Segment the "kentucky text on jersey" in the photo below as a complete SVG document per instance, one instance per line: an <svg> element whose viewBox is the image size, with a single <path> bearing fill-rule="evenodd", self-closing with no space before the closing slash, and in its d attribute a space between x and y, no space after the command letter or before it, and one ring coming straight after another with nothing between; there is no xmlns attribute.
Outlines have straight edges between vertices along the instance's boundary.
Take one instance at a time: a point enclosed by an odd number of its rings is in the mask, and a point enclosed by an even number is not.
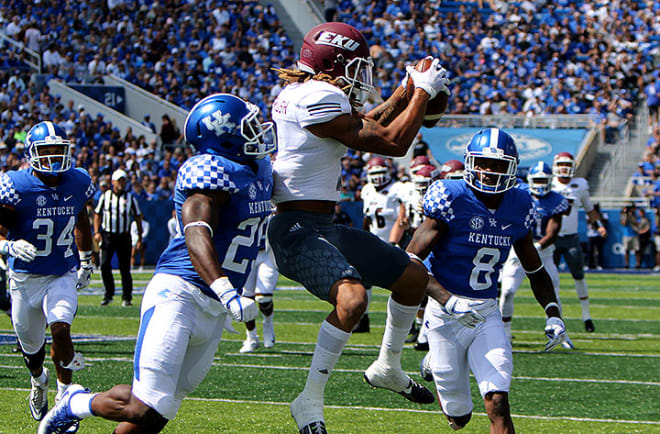
<svg viewBox="0 0 660 434"><path fill-rule="evenodd" d="M263 201L249 202L249 213L252 214L261 214L265 212L267 213L270 212L272 205L270 200L261 200Z"/></svg>
<svg viewBox="0 0 660 434"><path fill-rule="evenodd" d="M59 207L52 207L36 208L36 217L47 217L69 215L77 215L75 206L61 206Z"/></svg>
<svg viewBox="0 0 660 434"><path fill-rule="evenodd" d="M471 243L483 245L488 245L500 247L511 247L511 237L507 236L503 236L490 234L484 234L480 233L470 232L468 236L468 241Z"/></svg>

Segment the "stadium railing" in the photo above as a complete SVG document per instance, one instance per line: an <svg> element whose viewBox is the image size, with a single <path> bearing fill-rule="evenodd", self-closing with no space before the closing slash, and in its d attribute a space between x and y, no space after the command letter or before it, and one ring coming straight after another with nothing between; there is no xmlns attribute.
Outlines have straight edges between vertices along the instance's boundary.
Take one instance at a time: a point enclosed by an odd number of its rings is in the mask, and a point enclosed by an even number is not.
<svg viewBox="0 0 660 434"><path fill-rule="evenodd" d="M0 32L0 40L2 41L2 45L6 43L13 46L26 54L26 58L22 60L31 67L38 72L41 72L42 62L41 55L38 53L26 47L25 48L25 44L12 38L8 36L4 32Z"/></svg>

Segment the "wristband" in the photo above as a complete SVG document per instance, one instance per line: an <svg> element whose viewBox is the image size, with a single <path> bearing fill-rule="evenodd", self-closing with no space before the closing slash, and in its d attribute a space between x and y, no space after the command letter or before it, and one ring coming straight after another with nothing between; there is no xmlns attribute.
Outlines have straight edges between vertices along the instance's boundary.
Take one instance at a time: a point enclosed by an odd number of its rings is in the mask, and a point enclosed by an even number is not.
<svg viewBox="0 0 660 434"><path fill-rule="evenodd" d="M547 310L552 307L556 307L559 311L560 309L558 303L554 302L549 302L544 308L544 310L547 314Z"/></svg>
<svg viewBox="0 0 660 434"><path fill-rule="evenodd" d="M407 254L411 260L416 260L423 264L423 262L418 256L411 252L407 251L406 252Z"/></svg>
<svg viewBox="0 0 660 434"><path fill-rule="evenodd" d="M227 291L235 289L233 285L230 281L228 277L224 276L218 278L211 283L210 287L218 297Z"/></svg>
<svg viewBox="0 0 660 434"><path fill-rule="evenodd" d="M599 219L595 221L594 224L595 225L597 229L604 227L604 225L603 225L601 220Z"/></svg>
<svg viewBox="0 0 660 434"><path fill-rule="evenodd" d="M79 251L79 257L81 262L90 262L92 258L92 252L91 250L88 250L84 251Z"/></svg>

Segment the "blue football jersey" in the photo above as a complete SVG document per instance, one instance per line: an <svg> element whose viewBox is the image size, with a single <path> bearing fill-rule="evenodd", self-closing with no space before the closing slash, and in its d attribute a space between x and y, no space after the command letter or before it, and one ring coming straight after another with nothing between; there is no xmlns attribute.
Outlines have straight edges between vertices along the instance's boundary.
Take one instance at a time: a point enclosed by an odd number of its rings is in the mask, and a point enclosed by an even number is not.
<svg viewBox="0 0 660 434"><path fill-rule="evenodd" d="M53 188L47 185L34 175L32 169L5 172L0 178L0 203L13 207L18 215L17 224L9 230L7 238L11 240L25 239L36 247L36 258L29 264L19 259L9 256L8 264L11 269L18 272L46 275L61 275L79 266L79 255L74 240L74 231L77 221L78 215L96 191L86 170L77 167L61 174L59 184Z"/></svg>
<svg viewBox="0 0 660 434"><path fill-rule="evenodd" d="M218 225L214 230L213 240L224 272L236 288L242 288L250 271L259 250L259 243L265 231L266 219L271 212L272 170L270 158L255 160L258 167L256 175L251 168L220 156L203 154L192 157L183 164L178 173L174 195L174 200L179 232L183 233L181 218L181 207L192 190L223 190L230 194L230 201L221 211ZM156 271L176 275L200 287L205 294L217 299L216 295L200 277L192 265L185 242L185 237L177 237L172 240L158 261Z"/></svg>
<svg viewBox="0 0 660 434"><path fill-rule="evenodd" d="M527 192L514 188L503 193L504 197L497 210L491 211L477 198L471 188L462 180L440 180L433 183L425 195L423 201L423 211L426 216L445 222L448 226L448 234L435 245L427 261L434 277L449 291L455 294L473 298L495 298L497 294L496 286L500 271L513 244L528 234L535 221L535 211L531 197Z"/></svg>
<svg viewBox="0 0 660 434"><path fill-rule="evenodd" d="M535 241L539 240L545 236L548 222L553 215L565 213L569 208L569 204L567 199L559 193L552 191L540 198L532 195L532 197L536 213L535 222L533 229L533 236Z"/></svg>

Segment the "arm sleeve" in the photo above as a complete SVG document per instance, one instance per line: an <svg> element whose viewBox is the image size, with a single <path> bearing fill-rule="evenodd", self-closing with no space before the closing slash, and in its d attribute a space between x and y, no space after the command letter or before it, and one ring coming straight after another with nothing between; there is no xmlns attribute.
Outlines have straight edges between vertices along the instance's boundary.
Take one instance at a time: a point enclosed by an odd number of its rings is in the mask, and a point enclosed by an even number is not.
<svg viewBox="0 0 660 434"><path fill-rule="evenodd" d="M454 208L454 198L452 193L443 182L442 179L433 183L429 188L423 199L422 205L424 215L448 223L455 218Z"/></svg>
<svg viewBox="0 0 660 434"><path fill-rule="evenodd" d="M555 207L552 212L552 215L561 214L565 213L569 208L568 200L566 198L562 197L558 204Z"/></svg>
<svg viewBox="0 0 660 434"><path fill-rule="evenodd" d="M301 127L306 127L310 125L328 122L338 116L344 114L350 114L352 110L348 99L339 88L335 89L329 89L317 90L302 98L299 103L297 119Z"/></svg>

